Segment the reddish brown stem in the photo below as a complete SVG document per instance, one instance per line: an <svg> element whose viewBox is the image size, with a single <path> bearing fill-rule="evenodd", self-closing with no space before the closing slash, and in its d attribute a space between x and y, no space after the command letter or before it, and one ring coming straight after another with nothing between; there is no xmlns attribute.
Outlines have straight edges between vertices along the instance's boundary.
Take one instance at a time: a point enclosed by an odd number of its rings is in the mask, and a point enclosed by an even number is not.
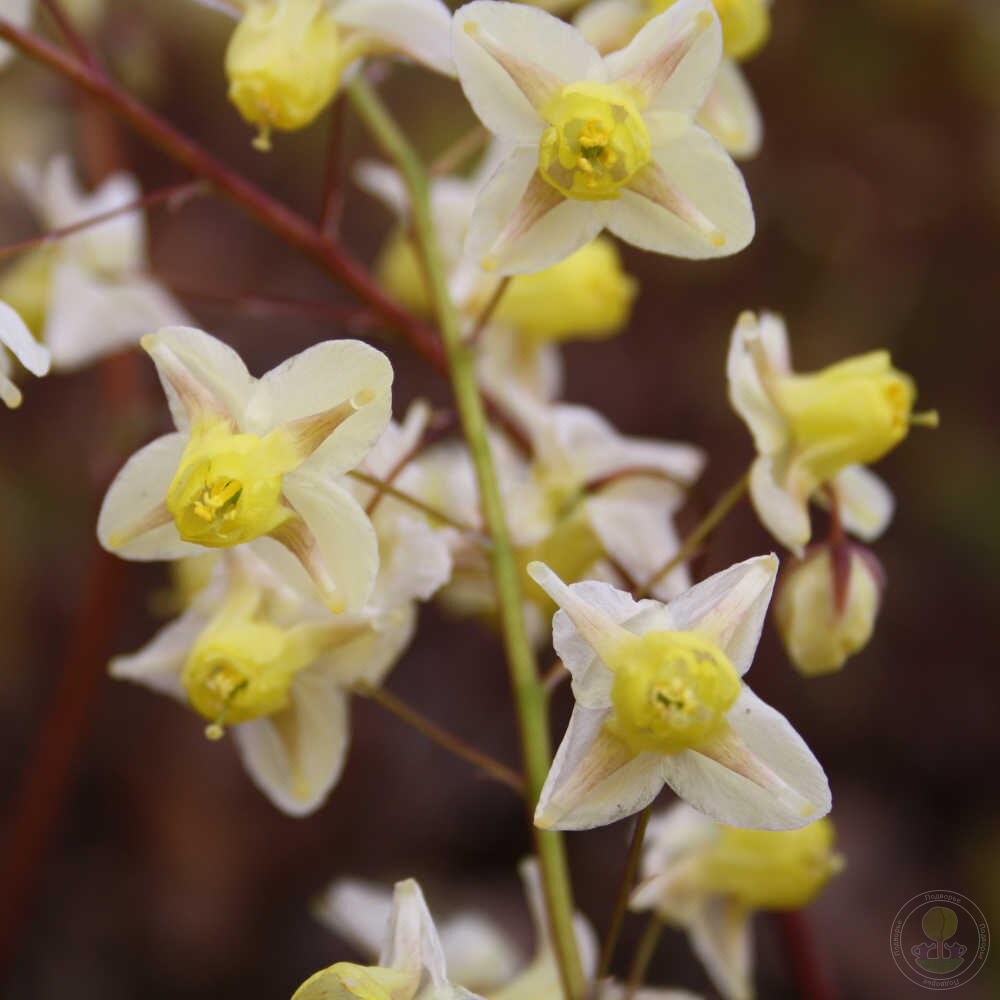
<svg viewBox="0 0 1000 1000"><path fill-rule="evenodd" d="M347 105L343 99L336 99L333 105L330 118L320 222L320 231L330 239L335 239L338 235L344 200L344 169L345 163L344 146L346 131L346 119Z"/></svg>
<svg viewBox="0 0 1000 1000"><path fill-rule="evenodd" d="M80 60L92 67L96 72L103 72L94 54L84 38L75 28L57 0L40 0L44 6L61 34Z"/></svg>
<svg viewBox="0 0 1000 1000"><path fill-rule="evenodd" d="M795 910L775 914L781 935L785 956L802 1000L835 1000L834 990L821 964L813 935L805 911Z"/></svg>

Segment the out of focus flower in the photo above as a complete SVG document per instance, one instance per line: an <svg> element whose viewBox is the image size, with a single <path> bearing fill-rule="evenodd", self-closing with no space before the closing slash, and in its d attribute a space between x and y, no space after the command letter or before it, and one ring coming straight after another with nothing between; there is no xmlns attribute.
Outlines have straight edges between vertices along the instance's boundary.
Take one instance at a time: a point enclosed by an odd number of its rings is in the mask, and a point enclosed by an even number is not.
<svg viewBox="0 0 1000 1000"><path fill-rule="evenodd" d="M838 546L822 545L808 551L803 558L786 565L775 599L775 619L787 652L795 667L806 676L815 676L840 670L848 658L863 648L872 637L885 581L884 572L873 554L862 546L845 542Z"/></svg>
<svg viewBox="0 0 1000 1000"><path fill-rule="evenodd" d="M693 948L725 1000L749 1000L753 997L751 919L755 910L790 910L805 907L843 866L843 858L834 851L834 828L828 818L791 831L742 830L720 825L680 802L649 820L642 860L642 881L631 897L630 906L637 910L653 909L665 921L688 930Z"/></svg>
<svg viewBox="0 0 1000 1000"><path fill-rule="evenodd" d="M255 783L281 810L303 816L319 807L339 778L349 745L348 690L356 682L378 685L412 639L416 615L412 586L403 559L382 568L371 602L360 611L335 617L314 597L308 580L300 582L297 563L282 549L271 550L266 560L247 546L221 555L207 584L190 598L188 608L138 653L115 658L109 667L113 676L138 682L186 702L210 723L205 733L217 739L229 724L242 760ZM407 555L419 559L422 553L417 544Z"/></svg>
<svg viewBox="0 0 1000 1000"><path fill-rule="evenodd" d="M534 822L543 828L586 829L615 821L646 807L666 784L698 810L722 822L749 828L792 829L816 820L830 810L830 792L823 769L786 719L759 699L740 679L752 662L777 572L777 559L772 555L747 560L707 579L666 605L651 600L639 601L607 584L590 581L567 587L547 566L534 562L527 571L561 608L553 620L553 640L557 654L571 674L576 706L540 796Z"/></svg>
<svg viewBox="0 0 1000 1000"><path fill-rule="evenodd" d="M567 340L607 338L621 331L628 322L638 283L624 272L614 241L601 235L559 263L536 274L514 276L504 291L477 346L480 374L495 387L511 379L541 399L552 399L561 386L561 363L551 344ZM430 200L453 300L468 325L474 324L499 288L501 278L483 270L478 261L462 253L478 193L500 162L495 143L470 178L435 178L431 183ZM402 223L383 247L377 266L380 281L395 298L412 310L429 316L432 305L418 253L407 224L409 208L404 184L395 170L377 163L362 163L355 174L360 185L395 209Z"/></svg>
<svg viewBox="0 0 1000 1000"><path fill-rule="evenodd" d="M7 348L28 371L38 376L43 376L49 372L51 358L48 351L36 341L30 330L16 311L4 302L0 301L0 344ZM0 398L10 408L17 408L22 400L21 392L10 378L12 371L12 364L6 351L0 348Z"/></svg>
<svg viewBox="0 0 1000 1000"><path fill-rule="evenodd" d="M756 53L765 42L770 32L769 3L765 0L712 0L722 26L723 54L715 81L695 119L698 124L716 138L731 155L740 159L755 155L760 147L763 131L760 113L752 92L738 64ZM597 0L580 9L573 22L587 40L604 53L624 48L647 21L672 6L677 0Z"/></svg>
<svg viewBox="0 0 1000 1000"><path fill-rule="evenodd" d="M439 937L420 888L413 879L395 884L392 905L377 966L364 967L352 963L340 962L315 974L296 991L291 1000L416 1000L483 1000L449 981L445 957Z"/></svg>
<svg viewBox="0 0 1000 1000"><path fill-rule="evenodd" d="M34 0L0 0L0 17L19 28L28 28L33 15ZM0 41L0 68L7 64L14 55L16 50L6 42Z"/></svg>
<svg viewBox="0 0 1000 1000"><path fill-rule="evenodd" d="M369 599L379 566L375 529L355 499L333 479L356 467L386 427L390 418L392 369L385 355L364 343L348 340L323 342L291 358L256 380L231 348L200 330L175 326L144 337L142 343L155 362L178 430L155 440L133 455L112 483L99 515L98 535L103 547L125 558L145 560L183 558L208 548L225 548L268 537L289 549L316 583L331 611L357 611Z"/></svg>
<svg viewBox="0 0 1000 1000"><path fill-rule="evenodd" d="M18 311L34 334L50 351L54 370L73 370L137 342L142 335L162 326L187 322L186 313L148 273L146 224L142 211L131 211L41 246L25 254L0 276L0 299ZM16 183L47 229L64 229L135 202L142 194L133 175L118 172L105 180L92 194L81 190L68 156L55 156L42 171L22 162L15 173Z"/></svg>
<svg viewBox="0 0 1000 1000"><path fill-rule="evenodd" d="M764 313L758 317L748 312L741 315L733 332L727 364L730 401L752 432L758 453L750 474L750 493L758 516L775 538L798 553L812 536L808 507L810 498L825 499L818 492L824 485L832 489L844 527L868 541L878 536L887 526L893 511L893 498L882 480L863 467L879 459L904 438L913 424L937 426L937 413L912 414L916 391L912 379L892 367L888 351L876 351L850 358L812 374L800 375L792 372L785 324L776 314Z"/></svg>
<svg viewBox="0 0 1000 1000"><path fill-rule="evenodd" d="M270 130L297 130L311 123L335 96L345 71L360 59L371 54L392 52L407 56L439 72L454 76L449 49L449 12L440 0L244 0L238 5L245 11L229 42L225 62L230 98L244 118L260 130L254 145L263 151L270 148Z"/></svg>
<svg viewBox="0 0 1000 1000"><path fill-rule="evenodd" d="M513 149L479 195L466 246L467 252L497 274L531 273L550 266L592 240L603 228L646 250L701 259L735 253L749 243L754 231L753 212L743 179L729 156L709 134L692 123L715 77L722 49L719 21L709 0L683 0L649 22L626 48L603 59L578 31L541 10L492 0L477 0L460 8L453 20L453 54L464 91L481 120Z"/></svg>

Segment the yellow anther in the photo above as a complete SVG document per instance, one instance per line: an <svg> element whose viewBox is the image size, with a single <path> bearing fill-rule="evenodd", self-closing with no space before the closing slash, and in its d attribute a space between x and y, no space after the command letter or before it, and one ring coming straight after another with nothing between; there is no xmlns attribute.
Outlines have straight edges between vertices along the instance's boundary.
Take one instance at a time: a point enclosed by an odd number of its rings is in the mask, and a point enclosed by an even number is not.
<svg viewBox="0 0 1000 1000"><path fill-rule="evenodd" d="M918 426L936 430L940 424L939 413L935 410L910 414L909 421L910 426Z"/></svg>

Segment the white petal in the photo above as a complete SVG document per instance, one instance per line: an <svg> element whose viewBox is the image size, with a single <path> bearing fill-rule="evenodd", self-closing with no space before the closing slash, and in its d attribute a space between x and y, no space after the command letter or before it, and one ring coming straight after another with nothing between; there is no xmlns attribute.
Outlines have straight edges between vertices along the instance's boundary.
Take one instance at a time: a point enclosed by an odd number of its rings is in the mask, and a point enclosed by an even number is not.
<svg viewBox="0 0 1000 1000"><path fill-rule="evenodd" d="M523 961L522 955L506 933L490 919L478 912L458 913L440 926L440 939L446 959L449 978L479 993L493 993L516 974Z"/></svg>
<svg viewBox="0 0 1000 1000"><path fill-rule="evenodd" d="M449 76L455 76L455 69L451 58L450 13L441 0L341 0L334 9L334 16L337 23L358 29L377 38L385 39L401 52L436 71Z"/></svg>
<svg viewBox="0 0 1000 1000"><path fill-rule="evenodd" d="M302 518L314 536L324 565L348 613L359 610L371 596L379 566L377 538L371 522L357 503L341 486L311 474L306 468L301 467L285 475L283 482L284 495Z"/></svg>
<svg viewBox="0 0 1000 1000"><path fill-rule="evenodd" d="M727 897L717 896L707 900L690 926L689 932L692 948L705 967L719 991L728 1000L752 1000L754 994L752 982L752 959L751 912Z"/></svg>
<svg viewBox="0 0 1000 1000"><path fill-rule="evenodd" d="M380 885L346 877L333 883L314 905L313 914L326 926L336 933L369 959L375 959L383 943L392 908L392 893Z"/></svg>
<svg viewBox="0 0 1000 1000"><path fill-rule="evenodd" d="M882 478L864 466L852 465L844 468L833 478L832 485L837 494L840 515L844 526L848 531L867 541L873 541L883 533L893 517L895 506L894 496ZM825 494L818 493L816 499L825 505Z"/></svg>
<svg viewBox="0 0 1000 1000"><path fill-rule="evenodd" d="M779 484L775 474L775 462L770 456L762 455L757 458L752 465L749 485L750 495L758 517L770 533L780 542L799 555L811 536L811 526L807 500L800 499Z"/></svg>
<svg viewBox="0 0 1000 1000"><path fill-rule="evenodd" d="M113 281L105 280L69 258L64 258L54 270L50 305L46 316L45 341L51 350L54 367L63 371L77 369L101 357L138 343L143 336L164 326L185 323L191 320L177 302L155 281L141 277L130 277Z"/></svg>
<svg viewBox="0 0 1000 1000"><path fill-rule="evenodd" d="M398 516L394 521L391 542L387 547L385 535L382 539L382 557L379 574L372 600L381 608L391 609L415 600L427 600L450 580L452 569L452 559L446 535L433 528L425 521L406 516Z"/></svg>
<svg viewBox="0 0 1000 1000"><path fill-rule="evenodd" d="M248 772L256 785L280 809L292 816L304 816L319 808L339 778L345 759L349 741L347 698L336 686L307 671L295 676L291 689L291 705L281 712L232 727L236 744Z"/></svg>
<svg viewBox="0 0 1000 1000"><path fill-rule="evenodd" d="M676 44L676 40L693 31L697 33L687 50L664 83L652 94L644 111L674 111L691 118L704 102L713 82L722 54L722 33L715 9L709 0L679 0L644 26L626 48L607 57L605 61L610 79L617 80L639 71L642 66Z"/></svg>
<svg viewBox="0 0 1000 1000"><path fill-rule="evenodd" d="M380 954L378 966L420 973L425 969L436 987L447 983L445 960L438 934L419 885L412 879L395 883L391 915L385 943Z"/></svg>
<svg viewBox="0 0 1000 1000"><path fill-rule="evenodd" d="M648 823L643 844L641 870L644 877L648 878L659 875L691 853L716 839L719 831L717 825L709 818L682 801L677 801L667 808L652 815Z"/></svg>
<svg viewBox="0 0 1000 1000"><path fill-rule="evenodd" d="M728 392L731 404L750 429L757 448L762 454L776 453L787 446L790 436L788 423L765 388L751 351L751 345L758 341L763 347L768 370L777 375L781 373L780 361L783 344L787 356L787 339L783 322L780 318L767 313L759 320L752 312L744 312L739 317L732 333L727 359Z"/></svg>
<svg viewBox="0 0 1000 1000"><path fill-rule="evenodd" d="M432 413L430 405L425 400L415 400L410 406L401 425L391 421L366 456L360 467L367 473L378 478L384 478L394 473L398 464L407 457L420 441L428 426ZM365 486L367 498L375 494L374 488Z"/></svg>
<svg viewBox="0 0 1000 1000"><path fill-rule="evenodd" d="M50 367L50 355L48 350L37 341L18 313L5 302L0 301L0 342L8 348L28 371L38 376L46 376Z"/></svg>
<svg viewBox="0 0 1000 1000"><path fill-rule="evenodd" d="M284 424L325 411L349 400L365 401L358 411L342 422L307 460L307 465L328 475L336 475L353 468L361 461L388 424L391 414L392 366L382 352L357 340L339 340L320 343L290 358L264 375L256 384L245 409L245 430L262 435Z"/></svg>
<svg viewBox="0 0 1000 1000"><path fill-rule="evenodd" d="M755 156L759 152L763 138L763 122L755 97L739 65L731 59L723 59L713 86L696 119L697 123L717 139L728 152L736 158L745 159Z"/></svg>
<svg viewBox="0 0 1000 1000"><path fill-rule="evenodd" d="M604 730L604 723L610 714L609 710L589 709L577 704L542 790L535 815L535 825L547 829L587 829L611 823L639 811L651 802L663 787L662 755L649 752L633 755L621 741Z"/></svg>
<svg viewBox="0 0 1000 1000"><path fill-rule="evenodd" d="M575 29L551 15L532 7L488 0L476 0L459 8L453 19L452 34L453 55L461 84L475 112L489 129L504 138L522 143L534 143L536 147L545 124L507 72L466 32L466 25L472 22L500 45L519 58L535 64L565 83L587 80L604 81L606 76L600 55Z"/></svg>
<svg viewBox="0 0 1000 1000"><path fill-rule="evenodd" d="M116 547L110 543L114 535L127 532L157 507L164 504L169 486L176 472L189 436L177 432L160 437L133 454L114 479L104 499L98 519L97 534L101 545L110 552L123 558L139 560L175 559L204 553L205 548L181 540L173 519Z"/></svg>
<svg viewBox="0 0 1000 1000"><path fill-rule="evenodd" d="M625 48L634 36L638 27L646 15L646 10L639 0L596 0L583 6L574 17L572 22L585 38L600 51L606 53Z"/></svg>
<svg viewBox="0 0 1000 1000"><path fill-rule="evenodd" d="M606 203L604 209L607 227L624 240L647 250L698 259L730 255L744 248L753 238L755 226L752 205L742 176L730 157L714 138L695 125L680 136L653 150L653 160L671 186L722 234L724 243L713 242L702 230L665 207L626 187L618 200Z"/></svg>
<svg viewBox="0 0 1000 1000"><path fill-rule="evenodd" d="M140 650L133 654L114 657L109 664L110 676L143 684L155 691L169 695L181 701L186 701L186 694L180 679L188 654L207 622L204 616L193 612L188 612L164 627Z"/></svg>
<svg viewBox="0 0 1000 1000"><path fill-rule="evenodd" d="M778 559L772 554L752 558L711 576L669 603L668 608L678 630L694 630L712 639L725 653L741 676L749 669L758 643L777 575Z"/></svg>
<svg viewBox="0 0 1000 1000"><path fill-rule="evenodd" d="M342 688L361 681L377 687L383 681L411 641L416 626L416 608L412 605L403 605L374 616L360 636L333 649L319 660L314 668ZM350 626L345 622L345 631Z"/></svg>
<svg viewBox="0 0 1000 1000"><path fill-rule="evenodd" d="M215 400L236 423L240 424L255 381L236 352L217 338L193 327L169 326L143 339L143 347L156 363L175 424L180 431L190 427L190 418L184 402L170 379L168 366L178 365L183 378L190 381L205 396ZM163 362L156 359L162 345L166 350Z"/></svg>
<svg viewBox="0 0 1000 1000"><path fill-rule="evenodd" d="M727 716L730 726L760 762L790 788L793 794L784 799L697 751L687 750L664 757L663 774L668 784L691 805L722 823L750 829L794 829L813 822L829 812L832 800L824 771L801 737L781 714L766 704L744 685L741 694ZM789 803L800 796L813 807L810 812Z"/></svg>

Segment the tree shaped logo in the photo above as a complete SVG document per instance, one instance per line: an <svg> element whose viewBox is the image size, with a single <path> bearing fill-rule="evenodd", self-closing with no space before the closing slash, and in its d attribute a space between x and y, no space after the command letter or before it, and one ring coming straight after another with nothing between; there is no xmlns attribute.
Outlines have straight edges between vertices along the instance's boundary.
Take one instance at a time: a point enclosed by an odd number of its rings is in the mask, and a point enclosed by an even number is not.
<svg viewBox="0 0 1000 1000"><path fill-rule="evenodd" d="M943 906L934 906L926 911L921 922L922 930L932 943L925 942L912 946L911 951L918 966L930 973L941 975L949 974L955 971L964 963L967 946L957 942L948 944L958 931L958 915L951 908Z"/></svg>

